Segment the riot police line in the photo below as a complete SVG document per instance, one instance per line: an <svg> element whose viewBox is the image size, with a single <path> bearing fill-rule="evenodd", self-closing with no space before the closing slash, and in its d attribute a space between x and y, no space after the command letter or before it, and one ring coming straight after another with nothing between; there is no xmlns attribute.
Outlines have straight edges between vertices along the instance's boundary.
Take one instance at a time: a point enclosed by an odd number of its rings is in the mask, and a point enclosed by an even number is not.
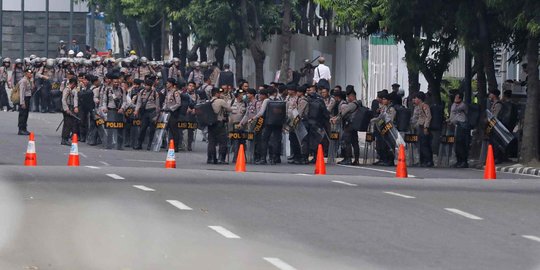
<svg viewBox="0 0 540 270"><path fill-rule="evenodd" d="M7 76L4 84L19 89L19 100L29 99L26 110L47 112L60 111L64 114L61 143L69 145L70 134L77 133L83 142L111 149L123 149L127 147L157 151L163 148L169 138L174 140L177 151L192 151L197 134L203 134L203 140L208 140L207 162L211 164L225 164L235 160L239 144L245 144L247 161L253 164L277 164L281 163L302 164L316 163L315 151L321 143L329 163L337 162L343 165L358 165L372 160L374 165L393 166L397 149L402 144L407 146L409 163L427 167L437 165L448 166L455 155L455 167L467 167L471 128L476 127L480 113L477 105L471 105L465 110L462 103L454 100L448 121L443 120L444 108L439 105L426 105L423 92L413 97L415 107L405 108L396 92L380 91L370 109L362 105L353 87L328 89L328 84L303 85L270 83L253 90L246 81L238 80L238 89L234 89L230 71L221 71L202 63L194 63L185 71L177 58L168 63L149 61L144 57L133 56L125 59L101 58L68 58L56 59L28 58L23 61L16 60L11 76ZM502 153L515 140L511 129L490 114L486 135ZM26 134L26 123L24 114L19 120L19 134ZM360 151L360 134L364 136L364 151ZM433 139L439 142L439 151L433 151ZM3 72L12 67L5 58ZM438 156L437 162L433 162L433 152ZM515 125L516 120L512 115L511 125Z"/></svg>

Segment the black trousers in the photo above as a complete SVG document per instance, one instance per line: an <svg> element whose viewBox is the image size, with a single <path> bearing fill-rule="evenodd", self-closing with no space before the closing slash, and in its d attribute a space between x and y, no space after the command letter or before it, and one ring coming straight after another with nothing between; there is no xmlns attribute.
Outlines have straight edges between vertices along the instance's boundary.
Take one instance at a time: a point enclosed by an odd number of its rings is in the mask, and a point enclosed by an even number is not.
<svg viewBox="0 0 540 270"><path fill-rule="evenodd" d="M175 150L178 150L181 144L179 131L178 124L179 117L177 113L173 112L172 111L167 126L171 134L174 144Z"/></svg>
<svg viewBox="0 0 540 270"><path fill-rule="evenodd" d="M208 127L208 146L207 151L208 161L212 161L216 160L216 147L219 147L219 158L224 161L226 156L227 150L227 137L225 123L221 122L217 123Z"/></svg>
<svg viewBox="0 0 540 270"><path fill-rule="evenodd" d="M309 124L310 125L306 125L308 132L307 136L303 140L301 145L302 153L303 158L308 158L310 154L314 153L314 157L317 150L318 146L322 139L320 134L318 132L319 127L317 125Z"/></svg>
<svg viewBox="0 0 540 270"><path fill-rule="evenodd" d="M422 164L429 163L433 163L432 139L432 135L430 132L426 135L424 132L424 130L423 126L419 126L418 128L417 126L418 142L420 158L420 163Z"/></svg>
<svg viewBox="0 0 540 270"><path fill-rule="evenodd" d="M342 140L341 140L343 152L343 157L346 159L351 159L353 156L353 150L354 152L354 157L357 161L359 158L360 152L359 145L358 132L354 131L350 126L345 126L343 130Z"/></svg>
<svg viewBox="0 0 540 270"><path fill-rule="evenodd" d="M80 134L80 139L83 143L85 141L88 133L90 117L91 111L90 111L82 109L79 112L79 116L78 116L81 120L79 124L80 130L79 128Z"/></svg>
<svg viewBox="0 0 540 270"><path fill-rule="evenodd" d="M50 81L48 80L42 80L40 95L41 112L47 112L52 111L53 105L52 107L51 90L52 86Z"/></svg>
<svg viewBox="0 0 540 270"><path fill-rule="evenodd" d="M19 110L18 123L19 130L26 130L27 128L27 124L30 108L30 103L31 97L29 96L24 98L24 102L26 107L23 110L22 105Z"/></svg>
<svg viewBox="0 0 540 270"><path fill-rule="evenodd" d="M390 147L383 137L380 133L379 131L375 131L376 142L376 146L377 154L379 155L379 159L384 162L390 163L394 162L394 155L390 148Z"/></svg>
<svg viewBox="0 0 540 270"><path fill-rule="evenodd" d="M279 156L281 151L282 131L282 125L268 125L263 128L261 139L260 148L260 160L265 160L268 153L271 160L276 160Z"/></svg>
<svg viewBox="0 0 540 270"><path fill-rule="evenodd" d="M8 94L7 96L6 86L5 88L6 84L7 83L4 82L0 83L0 110L3 109L4 106L8 108L8 109L10 108Z"/></svg>
<svg viewBox="0 0 540 270"><path fill-rule="evenodd" d="M455 149L456 159L458 163L467 163L468 161L469 148L470 138L470 133L469 128L467 123L458 123L456 129L455 139L455 143L454 145Z"/></svg>
<svg viewBox="0 0 540 270"><path fill-rule="evenodd" d="M154 135L155 131L155 128L154 117L155 119L157 114L155 109L151 110L148 110L144 111L141 115L141 128L138 140L138 146L142 147L147 131L149 129L149 133L148 148L150 148Z"/></svg>
<svg viewBox="0 0 540 270"><path fill-rule="evenodd" d="M68 139L74 134L80 135L79 134L79 124L77 119L71 115L67 114L68 113L63 112L64 121L63 125L62 134L62 138L64 139Z"/></svg>

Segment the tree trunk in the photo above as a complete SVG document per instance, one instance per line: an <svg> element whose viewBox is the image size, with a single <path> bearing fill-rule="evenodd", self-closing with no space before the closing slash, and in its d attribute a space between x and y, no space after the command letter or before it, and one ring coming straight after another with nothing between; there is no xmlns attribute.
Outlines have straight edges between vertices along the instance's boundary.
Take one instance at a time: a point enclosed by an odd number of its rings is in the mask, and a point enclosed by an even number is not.
<svg viewBox="0 0 540 270"><path fill-rule="evenodd" d="M486 123L485 119L486 119L485 111L486 107L486 91L487 85L486 78L484 70L483 57L480 55L475 55L474 59L476 68L477 80L477 94L478 102L480 106L480 118L481 120L476 128L476 130L472 139L471 146L470 156L476 157L480 157L481 153L482 146L484 138L484 132Z"/></svg>
<svg viewBox="0 0 540 270"><path fill-rule="evenodd" d="M118 37L119 49L120 56L123 57L125 56L125 50L124 52L125 47L123 38L121 26L118 20L116 18L114 22L116 32Z"/></svg>
<svg viewBox="0 0 540 270"><path fill-rule="evenodd" d="M218 44L216 49L214 53L214 56L216 60L217 63L218 61L218 66L221 70L223 67L224 61L224 57L226 50L226 45L224 44Z"/></svg>
<svg viewBox="0 0 540 270"><path fill-rule="evenodd" d="M138 54L140 54L145 51L145 45L142 37L140 33L138 25L135 19L131 18L127 18L125 23L127 28L130 35L132 47L137 53Z"/></svg>
<svg viewBox="0 0 540 270"><path fill-rule="evenodd" d="M540 110L538 110L538 105L540 101L539 86L538 54L540 38L536 37L529 37L527 43L527 64L528 77L527 84L527 102L525 111L525 115L523 127L523 134L520 155L521 162L532 166L538 165L539 157L539 151L538 147L539 139L539 116Z"/></svg>
<svg viewBox="0 0 540 270"><path fill-rule="evenodd" d="M244 78L243 73L243 50L244 49L235 47L235 65L236 63L235 69L236 80L242 79Z"/></svg>
<svg viewBox="0 0 540 270"><path fill-rule="evenodd" d="M414 39L404 39L405 59L407 64L408 76L408 81L409 97L411 97L420 90L419 75L419 71L415 64L415 58L418 54ZM408 98L407 102L409 107L412 108L412 98Z"/></svg>
<svg viewBox="0 0 540 270"><path fill-rule="evenodd" d="M180 50L179 58L180 58L182 70L183 70L183 66L185 66L187 57L188 36L190 34L185 33L181 33L180 40L181 45Z"/></svg>
<svg viewBox="0 0 540 270"><path fill-rule="evenodd" d="M247 19L248 15L247 10L247 0L241 0L241 16L242 32L244 39L247 43L252 55L255 64L256 78L255 84L259 86L264 84L264 63L266 55L263 48L262 37L262 31L259 26L259 18L258 11L256 6L256 2L251 4L251 9L250 15L253 20L253 25L256 27L250 27L249 23ZM253 38L251 34L250 28L253 29Z"/></svg>
<svg viewBox="0 0 540 270"><path fill-rule="evenodd" d="M162 55L161 38L160 32L157 32L156 37L153 41L153 54L155 59L162 59Z"/></svg>
<svg viewBox="0 0 540 270"><path fill-rule="evenodd" d="M472 55L469 50L466 49L465 56L465 76L463 82L463 89L464 93L465 101L467 104L471 104L472 98L472 76L473 78L472 71Z"/></svg>
<svg viewBox="0 0 540 270"><path fill-rule="evenodd" d="M264 83L264 66L265 56L264 52L262 53L258 53L257 50L252 48L251 51L253 56L253 60L255 64L256 79L255 82L256 87L262 86Z"/></svg>
<svg viewBox="0 0 540 270"><path fill-rule="evenodd" d="M173 24L172 33L172 56L175 57L179 57L180 53L180 32L177 25Z"/></svg>
<svg viewBox="0 0 540 270"><path fill-rule="evenodd" d="M203 45L201 45L199 49L200 56L200 60L201 62L206 61L208 60L207 51L207 47Z"/></svg>
<svg viewBox="0 0 540 270"><path fill-rule="evenodd" d="M188 58L188 62L197 61L199 57L198 56L197 52L199 49L201 44L198 42L196 43L195 43L188 53L187 58Z"/></svg>
<svg viewBox="0 0 540 270"><path fill-rule="evenodd" d="M153 46L154 38L151 36L153 35L149 35L145 37L145 42L147 45L144 52L141 52L141 54L147 56L147 57L151 57L152 59L156 59L154 55L153 54Z"/></svg>
<svg viewBox="0 0 540 270"><path fill-rule="evenodd" d="M485 72L488 86L488 91L492 91L493 90L498 89L498 84L496 78L494 62L494 51L490 44L489 46L487 46L483 53L484 67Z"/></svg>
<svg viewBox="0 0 540 270"><path fill-rule="evenodd" d="M161 33L161 60L169 59L170 55L169 44L169 24L167 20L166 12L164 11L162 16Z"/></svg>
<svg viewBox="0 0 540 270"><path fill-rule="evenodd" d="M475 63L477 59L478 60L477 69L477 97L479 105L480 105L481 113L485 112L487 105L486 98L487 100L487 84L484 65L481 56L477 56L476 58L475 56Z"/></svg>
<svg viewBox="0 0 540 270"><path fill-rule="evenodd" d="M281 27L282 53L279 82L282 83L287 83L287 76L290 63L291 39L292 36L290 24L291 22L291 0L283 0L283 19Z"/></svg>

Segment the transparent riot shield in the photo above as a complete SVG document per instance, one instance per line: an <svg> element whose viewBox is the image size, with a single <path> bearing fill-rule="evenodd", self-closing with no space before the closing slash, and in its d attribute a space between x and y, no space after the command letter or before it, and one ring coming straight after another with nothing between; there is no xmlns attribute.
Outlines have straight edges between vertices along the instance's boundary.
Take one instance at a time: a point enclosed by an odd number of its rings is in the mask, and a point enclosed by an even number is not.
<svg viewBox="0 0 540 270"><path fill-rule="evenodd" d="M246 155L246 162L252 165L255 161L255 133L254 131L256 123L254 122L249 124L248 123L247 129L246 150L245 149Z"/></svg>
<svg viewBox="0 0 540 270"><path fill-rule="evenodd" d="M132 122L130 133L130 141L132 146L134 147L138 145L138 139L141 132L142 122L142 120L141 119L137 117L133 117Z"/></svg>
<svg viewBox="0 0 540 270"><path fill-rule="evenodd" d="M166 128L170 117L170 113L168 112L162 112L159 116L156 124L156 128L153 139L152 138L151 150L155 152L159 152L161 148L163 141L164 138L166 134Z"/></svg>
<svg viewBox="0 0 540 270"><path fill-rule="evenodd" d="M105 131L104 126L104 120L97 114L97 110L93 109L91 112L90 117L89 132L88 130L87 141L88 145L96 145L100 143L105 140L106 135L102 137L98 129L102 129L103 136Z"/></svg>
<svg viewBox="0 0 540 270"><path fill-rule="evenodd" d="M375 137L374 133L375 129L375 123L371 122L366 133L365 137L364 152L363 163L364 165L368 164L368 159L369 160L371 159L370 163L376 162L375 161L376 156L375 149Z"/></svg>
<svg viewBox="0 0 540 270"><path fill-rule="evenodd" d="M125 124L124 114L120 114L115 110L109 110L107 114L107 120L105 123L105 127L107 136L105 146L108 149L114 149L123 150L123 131Z"/></svg>
<svg viewBox="0 0 540 270"><path fill-rule="evenodd" d="M516 138L514 136L489 110L486 110L488 121L486 130L486 134L489 136L490 140L494 147L496 147L505 153L507 145Z"/></svg>
<svg viewBox="0 0 540 270"><path fill-rule="evenodd" d="M453 150L455 141L456 127L453 125L448 125L443 128L440 139L437 167L449 167L451 162L452 156L454 152Z"/></svg>
<svg viewBox="0 0 540 270"><path fill-rule="evenodd" d="M327 163L330 164L335 164L335 160L337 157L338 151L340 144L342 132L342 127L341 123L337 123L335 124L331 124L331 130L329 136L328 154Z"/></svg>
<svg viewBox="0 0 540 270"><path fill-rule="evenodd" d="M417 133L413 132L403 133L403 137L406 144L407 154L407 163L409 166L415 164L419 158L419 153L418 155L416 154L418 150L419 150L417 146L418 146L419 135Z"/></svg>

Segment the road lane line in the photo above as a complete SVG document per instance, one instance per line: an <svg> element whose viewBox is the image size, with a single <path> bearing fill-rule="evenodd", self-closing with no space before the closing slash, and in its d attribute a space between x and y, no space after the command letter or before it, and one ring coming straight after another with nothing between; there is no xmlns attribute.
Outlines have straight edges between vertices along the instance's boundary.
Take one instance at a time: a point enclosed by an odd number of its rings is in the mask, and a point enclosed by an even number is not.
<svg viewBox="0 0 540 270"><path fill-rule="evenodd" d="M85 158L88 158L84 153L80 152L79 153L80 155Z"/></svg>
<svg viewBox="0 0 540 270"><path fill-rule="evenodd" d="M446 208L444 209L455 214L457 214L470 219L477 220L483 220L483 218L479 217L469 213L462 211L458 209L452 208Z"/></svg>
<svg viewBox="0 0 540 270"><path fill-rule="evenodd" d="M105 174L108 176L112 178L117 180L121 180L126 179L116 174Z"/></svg>
<svg viewBox="0 0 540 270"><path fill-rule="evenodd" d="M106 166L110 166L110 164L106 162L102 161L98 161L101 163Z"/></svg>
<svg viewBox="0 0 540 270"><path fill-rule="evenodd" d="M350 168L361 169L374 171L387 173L391 174L395 174L396 173L395 171L380 169L366 167L358 166L343 165L337 164L339 166ZM416 178L416 176L411 174L408 174L408 177L411 178Z"/></svg>
<svg viewBox="0 0 540 270"><path fill-rule="evenodd" d="M531 235L522 235L523 238L524 236L524 238L538 242L540 242L540 237L535 236Z"/></svg>
<svg viewBox="0 0 540 270"><path fill-rule="evenodd" d="M293 267L281 260L282 259L277 258L267 257L262 258L265 260L276 267L277 268L281 270L295 270L297 269Z"/></svg>
<svg viewBox="0 0 540 270"><path fill-rule="evenodd" d="M192 208L179 201L175 200L167 200L167 202L181 210L193 210Z"/></svg>
<svg viewBox="0 0 540 270"><path fill-rule="evenodd" d="M150 188L143 185L133 185L133 187L134 187L141 190L146 191L155 191L155 189Z"/></svg>
<svg viewBox="0 0 540 270"><path fill-rule="evenodd" d="M125 159L125 161L132 161L139 162L154 163L163 163L163 161L151 160L145 160L129 159Z"/></svg>
<svg viewBox="0 0 540 270"><path fill-rule="evenodd" d="M341 184L349 186L358 186L357 184L347 183L349 182L339 181L336 180L331 182L339 184Z"/></svg>
<svg viewBox="0 0 540 270"><path fill-rule="evenodd" d="M225 237L231 239L239 239L241 238L237 235L228 230L221 226L207 226L211 229L215 231Z"/></svg>
<svg viewBox="0 0 540 270"><path fill-rule="evenodd" d="M387 194L400 197L412 199L416 198L417 197L402 194L393 192L385 192L383 193Z"/></svg>
<svg viewBox="0 0 540 270"><path fill-rule="evenodd" d="M300 173L296 173L295 175L304 176L311 176L308 174Z"/></svg>
<svg viewBox="0 0 540 270"><path fill-rule="evenodd" d="M101 169L99 167L93 166L84 166L84 167L92 169Z"/></svg>

